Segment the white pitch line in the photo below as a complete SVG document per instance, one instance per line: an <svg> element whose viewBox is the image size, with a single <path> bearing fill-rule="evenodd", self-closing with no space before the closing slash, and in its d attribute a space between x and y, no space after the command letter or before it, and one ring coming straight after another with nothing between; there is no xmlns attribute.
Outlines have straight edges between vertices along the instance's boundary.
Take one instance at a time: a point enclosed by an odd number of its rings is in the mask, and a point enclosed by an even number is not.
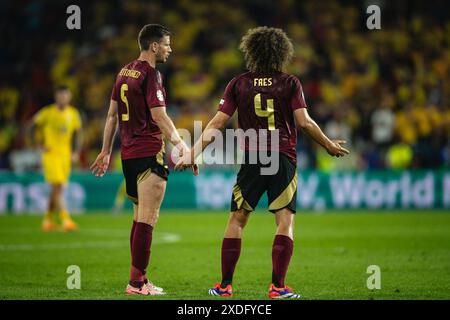
<svg viewBox="0 0 450 320"><path fill-rule="evenodd" d="M89 248L115 248L127 245L121 241L97 241L95 242L81 242L59 243L33 244L12 244L0 245L0 251L14 251L49 250L55 250Z"/></svg>
<svg viewBox="0 0 450 320"><path fill-rule="evenodd" d="M32 244L28 243L22 244L0 244L0 251L20 251L55 250L78 249L87 248L85 249L100 248L114 248L130 246L128 241L119 241L115 240L113 241L92 241L78 242L56 243ZM153 239L152 243L156 244L167 243L172 243L180 241L181 237L177 234L169 233L165 233L161 232Z"/></svg>
<svg viewBox="0 0 450 320"><path fill-rule="evenodd" d="M131 229L115 229L87 228L83 228L77 232L77 234L99 236L110 236L125 237L129 235ZM35 234L42 231L38 228L19 228L15 229L0 230L0 234L24 234L28 235L31 234Z"/></svg>

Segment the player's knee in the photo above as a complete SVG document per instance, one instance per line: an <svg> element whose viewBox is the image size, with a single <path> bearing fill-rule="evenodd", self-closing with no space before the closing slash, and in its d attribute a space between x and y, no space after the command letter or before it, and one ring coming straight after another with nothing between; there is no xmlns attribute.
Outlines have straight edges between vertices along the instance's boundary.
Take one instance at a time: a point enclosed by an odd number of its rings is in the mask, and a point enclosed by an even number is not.
<svg viewBox="0 0 450 320"><path fill-rule="evenodd" d="M288 235L289 233L289 235L293 233L294 225L292 220L287 219L284 219L277 221L277 232Z"/></svg>
<svg viewBox="0 0 450 320"><path fill-rule="evenodd" d="M244 213L243 211L239 210L235 212L234 212L231 217L231 222L241 228L244 228L248 220L249 214L250 213Z"/></svg>
<svg viewBox="0 0 450 320"><path fill-rule="evenodd" d="M159 210L155 212L154 213L152 216L152 220L153 224L156 224L157 220L158 222L159 216Z"/></svg>
<svg viewBox="0 0 450 320"><path fill-rule="evenodd" d="M290 223L285 222L287 223L282 223L278 224L277 229L279 231L283 233L284 234L288 234L292 233L293 229L293 225L294 224Z"/></svg>
<svg viewBox="0 0 450 320"><path fill-rule="evenodd" d="M292 227L293 225L293 219L286 217L278 220L278 224L279 226L288 227Z"/></svg>

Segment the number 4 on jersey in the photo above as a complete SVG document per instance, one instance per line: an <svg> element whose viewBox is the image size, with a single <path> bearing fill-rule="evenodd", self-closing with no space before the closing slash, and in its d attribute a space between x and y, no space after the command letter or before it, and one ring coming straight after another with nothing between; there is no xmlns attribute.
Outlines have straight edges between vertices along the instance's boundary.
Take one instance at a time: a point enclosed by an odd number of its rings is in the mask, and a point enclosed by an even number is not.
<svg viewBox="0 0 450 320"><path fill-rule="evenodd" d="M268 123L268 130L275 130L275 123L274 108L274 104L273 99L267 99L267 110L263 110L262 108L261 101L261 94L257 94L254 98L254 102L255 112L257 116L262 117L267 117Z"/></svg>

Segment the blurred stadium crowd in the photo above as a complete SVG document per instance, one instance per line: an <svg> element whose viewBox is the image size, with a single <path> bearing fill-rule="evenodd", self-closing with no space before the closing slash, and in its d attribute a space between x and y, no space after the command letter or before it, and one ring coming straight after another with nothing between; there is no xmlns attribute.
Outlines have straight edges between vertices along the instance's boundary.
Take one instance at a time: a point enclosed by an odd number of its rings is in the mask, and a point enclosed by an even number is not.
<svg viewBox="0 0 450 320"><path fill-rule="evenodd" d="M67 30L66 25L66 7L72 3L65 1L17 1L0 2L0 19L2 39L0 54L0 169L20 169L33 162L35 153L23 128L37 110L52 102L53 86L63 83L69 85L74 95L73 104L83 113L85 142L79 169L87 168L101 147L102 131L114 77L121 67L138 56L137 34L145 23L161 23L171 28L173 53L167 64L159 66L165 78L169 104L168 110L178 128L192 129L194 120L202 120L204 126L215 112L226 84L235 75L245 70L242 56L238 49L240 39L247 29L259 25L277 26L285 29L295 45L295 58L287 70L300 78L311 114L329 136L346 139L353 154L347 161L335 161L327 156L309 139L299 133L299 164L301 168L335 169L432 168L450 167L450 20L443 1L435 4L406 1L378 1L382 14L382 30L368 30L366 26L366 8L372 2L328 1L261 0L241 1L234 0L216 2L193 0L165 1L78 1L82 17L82 30Z"/></svg>

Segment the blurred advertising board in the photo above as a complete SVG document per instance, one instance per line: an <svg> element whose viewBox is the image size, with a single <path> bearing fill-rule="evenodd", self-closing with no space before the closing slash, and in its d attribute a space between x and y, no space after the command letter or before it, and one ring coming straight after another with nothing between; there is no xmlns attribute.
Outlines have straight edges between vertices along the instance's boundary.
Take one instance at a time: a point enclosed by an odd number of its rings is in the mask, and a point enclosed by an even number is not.
<svg viewBox="0 0 450 320"><path fill-rule="evenodd" d="M419 171L387 171L341 172L326 173L315 171L299 171L297 199L298 209L324 210L331 209L450 209L450 170L421 170ZM171 172L165 198L163 204L163 209L211 209L228 210L231 198L231 191L236 178L236 172L232 171L212 170L204 169L198 177L194 177L190 172ZM123 179L121 173L109 173L100 179L87 172L74 172L65 190L66 203L72 212L79 213L94 210L103 211L112 209ZM17 214L30 213L41 213L45 211L49 189L40 173L17 174L4 172L0 174L0 214L11 213ZM267 207L267 200L264 195L257 207L263 208ZM131 208L131 204L126 200L126 208Z"/></svg>

